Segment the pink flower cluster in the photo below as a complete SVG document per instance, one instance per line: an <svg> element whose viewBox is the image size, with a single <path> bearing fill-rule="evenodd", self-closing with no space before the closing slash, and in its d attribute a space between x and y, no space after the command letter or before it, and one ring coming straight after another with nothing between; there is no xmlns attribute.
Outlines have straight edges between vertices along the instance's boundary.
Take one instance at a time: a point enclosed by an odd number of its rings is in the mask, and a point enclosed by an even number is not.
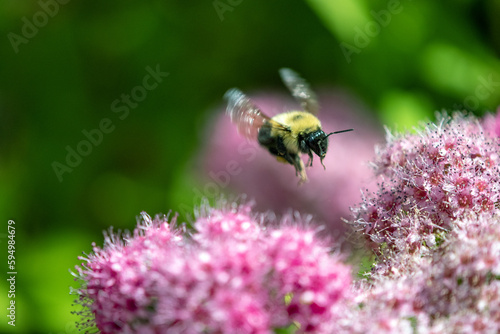
<svg viewBox="0 0 500 334"><path fill-rule="evenodd" d="M452 315L452 325L461 327L473 324L465 324L473 314L477 321L474 325L477 329L494 328L498 331L500 327L500 216L483 215L485 216L467 218L456 222L454 228L441 248L434 252L429 266L425 269L425 281L417 295L423 310L433 318L444 318ZM463 315L463 322L458 315Z"/></svg>
<svg viewBox="0 0 500 334"><path fill-rule="evenodd" d="M338 325L337 333L500 333L500 214L498 206L500 189L500 177L498 163L500 148L498 117L489 116L482 120L457 114L452 117L441 116L437 125L429 124L417 134L407 134L389 138L387 146L379 151L374 166L380 180L378 191L366 197L360 206L353 209L357 219L351 224L366 237L377 254L377 258L366 278L357 283L351 302Z"/></svg>
<svg viewBox="0 0 500 334"><path fill-rule="evenodd" d="M432 235L451 227L451 222L470 213L497 212L496 204L499 200L500 186L499 150L500 144L499 138L484 132L480 121L471 116L467 117L459 113L451 117L441 115L437 124L428 124L416 134L388 135L388 142L384 148L380 149L374 162L375 171L379 178L378 189L375 193L366 194L363 203L352 210L356 216L355 227L363 231L370 240L378 244L384 243L397 248L396 242L404 242L405 247L419 248L422 244L432 242ZM413 219L414 215L419 216L418 220Z"/></svg>
<svg viewBox="0 0 500 334"><path fill-rule="evenodd" d="M75 275L82 285L76 291L90 321L82 326L94 326L103 333L273 333L279 329L291 333L430 333L500 333L500 179L498 155L500 151L500 116L478 119L457 114L452 117L441 116L437 124L428 124L419 133L390 137L387 146L379 151L374 166L379 178L378 191L365 196L364 203L353 209L357 219L351 223L361 235L367 238L377 255L370 272L353 284L349 267L342 263L339 255L332 252L327 239L320 238L309 217L287 214L277 224L270 214L252 214L250 204L223 204L219 209L203 205L199 211L191 232L165 217L151 218L144 213L132 235L107 234L104 248L94 246L93 253L81 258L86 262L76 268Z"/></svg>
<svg viewBox="0 0 500 334"><path fill-rule="evenodd" d="M345 315L336 332L343 333L499 333L500 329L500 216L486 214L481 216L462 219L455 221L453 230L446 236L446 240L426 259L420 262L402 275L389 277L373 274L370 281L362 281L356 289L350 310Z"/></svg>
<svg viewBox="0 0 500 334"><path fill-rule="evenodd" d="M277 226L270 224L266 216L253 216L248 204L217 209L205 207L194 224L197 233L189 234L183 229L175 226L175 218L168 222L166 217L151 218L145 214L132 235L126 235L122 238L114 234L107 235L104 248L94 246L93 253L81 258L87 262L76 268L76 276L83 286L78 290L80 303L92 311L95 326L103 333L270 333L275 329L296 324L298 332L320 332L323 326L335 320L338 307L349 295L351 281L350 268L340 262L339 256L331 253L331 248L304 219L289 216Z"/></svg>
<svg viewBox="0 0 500 334"><path fill-rule="evenodd" d="M500 105L497 109L497 111L496 115L490 114L486 114L484 117L483 121L483 125L485 129L488 134L494 137L500 137Z"/></svg>

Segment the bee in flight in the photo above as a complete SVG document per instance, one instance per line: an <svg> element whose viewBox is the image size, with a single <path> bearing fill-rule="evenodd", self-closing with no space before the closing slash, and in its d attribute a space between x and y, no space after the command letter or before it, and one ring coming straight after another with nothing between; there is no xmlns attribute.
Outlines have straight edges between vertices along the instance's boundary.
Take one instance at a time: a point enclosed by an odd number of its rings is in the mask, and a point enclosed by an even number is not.
<svg viewBox="0 0 500 334"><path fill-rule="evenodd" d="M319 157L322 165L326 169L323 162L327 152L329 135L352 131L352 129L338 131L327 134L322 130L320 121L316 116L319 108L316 97L305 80L292 70L284 67L279 72L284 83L291 92L292 96L300 103L304 111L293 111L281 113L271 118L266 115L242 92L236 88L229 89L224 96L227 101L226 113L230 116L232 122L236 124L239 132L248 139L256 140L281 162L288 163L295 167L296 174L300 179L299 184L307 181L307 177L304 164L299 153L308 154L309 158L307 166L312 166L313 158L313 152Z"/></svg>

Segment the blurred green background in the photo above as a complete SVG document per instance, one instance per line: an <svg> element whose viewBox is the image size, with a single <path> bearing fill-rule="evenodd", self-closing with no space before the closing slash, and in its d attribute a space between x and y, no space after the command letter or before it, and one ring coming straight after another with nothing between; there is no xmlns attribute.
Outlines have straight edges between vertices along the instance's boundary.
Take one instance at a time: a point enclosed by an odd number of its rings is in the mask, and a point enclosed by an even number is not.
<svg viewBox="0 0 500 334"><path fill-rule="evenodd" d="M315 86L328 85L340 87L349 91L376 113L381 122L392 127L410 127L420 120L433 117L435 110L467 109L479 115L500 105L500 1L446 0L390 1L349 0L267 1L263 0L151 1L3 0L0 5L0 25L3 37L0 49L0 162L1 264L2 278L7 274L7 220L16 221L16 327L8 326L5 315L8 302L6 278L0 281L0 333L75 333L73 298L68 293L73 281L68 269L75 266L82 251L90 252L92 240L102 246L102 231L110 227L132 229L141 210L153 214L178 210L181 203L192 207L195 179L187 172L206 135L206 123L212 113L221 111L222 96L228 88L235 86L247 91L282 87L277 71L280 67L292 67ZM67 158L68 148L82 151L85 156ZM86 134L90 133L95 143L86 147ZM169 74L158 76L156 82L150 72L159 71Z"/></svg>

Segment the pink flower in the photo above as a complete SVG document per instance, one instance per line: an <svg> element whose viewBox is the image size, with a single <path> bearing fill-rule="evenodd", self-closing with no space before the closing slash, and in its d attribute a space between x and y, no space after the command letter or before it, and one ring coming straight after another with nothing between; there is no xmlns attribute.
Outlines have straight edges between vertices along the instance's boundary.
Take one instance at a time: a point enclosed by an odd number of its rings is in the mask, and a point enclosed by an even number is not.
<svg viewBox="0 0 500 334"><path fill-rule="evenodd" d="M332 332L342 334L364 333L373 334L401 334L426 333L428 318L426 314L415 309L413 302L415 299L418 287L418 280L402 279L387 279L375 282L374 285L362 284L355 289L354 294L357 296L347 304L347 310L344 310L342 319L333 325ZM411 282L416 284L409 284Z"/></svg>
<svg viewBox="0 0 500 334"><path fill-rule="evenodd" d="M431 265L426 268L426 280L419 290L418 297L421 301L422 309L433 318L444 317L460 314L464 316L473 314L480 317L490 328L493 324L500 331L500 217L486 214L479 217L466 218L455 222L453 230L447 235L447 239L441 247L433 253ZM458 321L457 317L453 322Z"/></svg>
<svg viewBox="0 0 500 334"><path fill-rule="evenodd" d="M417 133L389 137L387 146L379 150L374 166L379 178L378 191L365 196L364 202L353 210L358 219L352 223L357 230L365 235L377 252L377 259L367 279L359 282L353 292L354 297L343 311L341 320L334 324L334 332L343 333L500 333L500 222L498 206L500 186L498 159L500 141L495 133L487 129L491 124L491 117L481 121L457 113L451 118L441 116L437 125L428 125Z"/></svg>
<svg viewBox="0 0 500 334"><path fill-rule="evenodd" d="M487 114L484 116L483 125L486 131L492 136L500 137L500 105L497 109L497 111L496 115L491 114Z"/></svg>
<svg viewBox="0 0 500 334"><path fill-rule="evenodd" d="M367 162L373 157L373 144L381 142L383 137L366 111L343 94L327 91L319 95L321 109L318 116L326 132L354 128L354 132L346 133L330 136L328 152L324 161L325 171L316 156L312 168L307 168L308 182L298 187L294 167L277 161L266 149L259 146L257 142L249 142L237 133L237 128L223 112L225 106L222 107L209 134L213 134L206 146L200 162L202 173L199 189L193 189L194 193L200 196L215 198L221 193L245 194L255 200L257 209L261 211L270 210L280 214L290 209L315 214L315 220L324 223L328 229L336 231L345 231L345 225L340 218L349 216L349 207L360 201L360 188L369 188L370 172ZM284 96L277 94L257 94L250 96L254 102L263 112L271 117L282 112L300 109L288 95ZM307 162L307 157L302 158Z"/></svg>
<svg viewBox="0 0 500 334"><path fill-rule="evenodd" d="M96 327L103 333L171 333L271 333L276 328L299 324L299 332L318 332L338 317L335 309L347 298L351 280L349 267L341 263L339 256L331 253L326 241L318 237L315 229L304 218L288 216L277 226L269 225L268 216L252 214L248 204L219 209L204 207L194 225L197 231L191 236L182 228L175 227L175 218L168 223L166 217L157 217L153 220L145 214L132 235L125 235L124 240L115 234L107 235L104 248L94 247L93 253L83 258L87 263L76 267L76 275L83 285L78 291L80 304L91 310Z"/></svg>
<svg viewBox="0 0 500 334"><path fill-rule="evenodd" d="M428 124L416 134L388 135L388 144L380 149L374 162L375 171L379 178L377 193L366 194L361 205L353 209L357 219L353 225L364 232L369 239L378 244L385 242L390 246L394 246L397 240L407 240L417 248L427 240L429 235L450 228L451 222L468 214L498 211L494 204L499 201L500 185L500 175L498 154L500 142L497 137L492 137L484 132L478 120L471 116L467 117L459 113L450 118L441 115L436 124ZM418 215L417 220L411 218Z"/></svg>
<svg viewBox="0 0 500 334"><path fill-rule="evenodd" d="M404 263L396 264L398 257L394 261L394 266L402 271L397 275L386 275L376 271L371 273L369 280L363 280L358 283L353 293L354 297L343 311L340 320L333 324L335 333L500 333L500 219L499 215L484 214L477 217L462 218L453 222L454 227L446 236L441 245L432 249L428 255L419 261L412 262L410 268L404 268Z"/></svg>

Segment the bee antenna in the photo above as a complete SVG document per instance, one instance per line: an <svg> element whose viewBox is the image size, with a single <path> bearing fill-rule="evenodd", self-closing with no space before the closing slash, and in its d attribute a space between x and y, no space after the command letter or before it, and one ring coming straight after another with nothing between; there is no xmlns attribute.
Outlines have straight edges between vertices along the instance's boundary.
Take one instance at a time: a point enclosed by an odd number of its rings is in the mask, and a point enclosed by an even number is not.
<svg viewBox="0 0 500 334"><path fill-rule="evenodd" d="M333 134L337 134L347 132L353 131L353 129L345 129L347 130L342 130L329 133L326 137L327 137Z"/></svg>

